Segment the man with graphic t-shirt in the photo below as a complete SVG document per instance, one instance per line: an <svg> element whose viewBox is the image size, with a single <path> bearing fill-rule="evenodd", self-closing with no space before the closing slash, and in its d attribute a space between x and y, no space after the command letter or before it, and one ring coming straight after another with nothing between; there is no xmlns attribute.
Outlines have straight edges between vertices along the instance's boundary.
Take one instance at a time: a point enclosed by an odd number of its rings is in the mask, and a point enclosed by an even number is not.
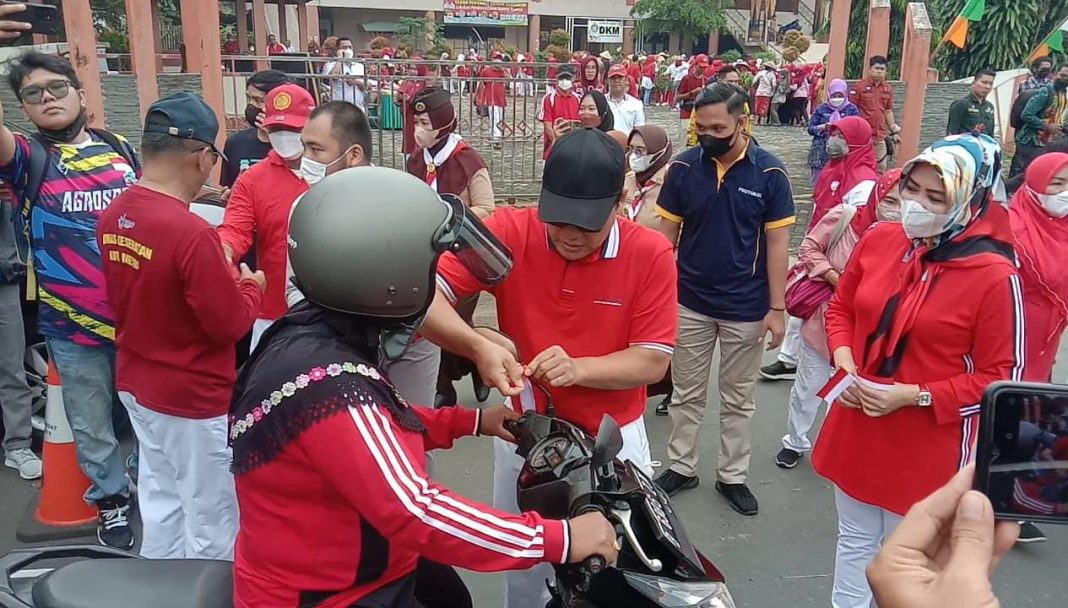
<svg viewBox="0 0 1068 608"><path fill-rule="evenodd" d="M31 136L16 135L0 123L0 180L12 191L19 239L18 249L23 268L31 264L27 291L38 299L38 326L47 343L49 357L63 381L67 417L73 433L79 464L91 483L84 497L99 509L98 540L105 545L126 549L134 543L127 516L129 505L129 481L112 423L115 358L113 313L107 299L95 233L98 219L108 204L136 181L139 168L132 146L121 136L86 128L85 93L71 64L58 57L30 51L9 62L7 80L26 115L38 130ZM36 464L28 436L6 452L5 465L25 473ZM22 5L0 5L0 31L11 26L6 16L22 10ZM17 305L5 309L20 311ZM18 288L10 292L18 298Z"/></svg>

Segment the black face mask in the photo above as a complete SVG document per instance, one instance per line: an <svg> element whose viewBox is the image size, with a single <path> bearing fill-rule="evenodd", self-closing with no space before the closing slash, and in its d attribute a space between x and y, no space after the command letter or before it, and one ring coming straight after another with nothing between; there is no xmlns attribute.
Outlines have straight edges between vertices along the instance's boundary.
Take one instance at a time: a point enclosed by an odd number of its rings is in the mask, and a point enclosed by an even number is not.
<svg viewBox="0 0 1068 608"><path fill-rule="evenodd" d="M1038 78L1043 79L1049 77L1052 71L1051 68L1040 68L1036 74Z"/></svg>
<svg viewBox="0 0 1068 608"><path fill-rule="evenodd" d="M1053 81L1053 85L1055 89L1060 91L1068 89L1068 79L1059 78Z"/></svg>
<svg viewBox="0 0 1068 608"><path fill-rule="evenodd" d="M734 144L738 133L738 128L732 135L724 137L717 137L706 134L698 135L698 141L707 156L714 158L720 158L728 153Z"/></svg>
<svg viewBox="0 0 1068 608"><path fill-rule="evenodd" d="M38 133L51 143L58 144L62 144L71 143L84 127L86 122L86 113L85 108L81 108L80 112L74 121L69 125L62 129L55 130L38 127Z"/></svg>
<svg viewBox="0 0 1068 608"><path fill-rule="evenodd" d="M259 115L262 111L261 109L250 104L245 107L244 115L247 123L250 127L256 127L256 121Z"/></svg>

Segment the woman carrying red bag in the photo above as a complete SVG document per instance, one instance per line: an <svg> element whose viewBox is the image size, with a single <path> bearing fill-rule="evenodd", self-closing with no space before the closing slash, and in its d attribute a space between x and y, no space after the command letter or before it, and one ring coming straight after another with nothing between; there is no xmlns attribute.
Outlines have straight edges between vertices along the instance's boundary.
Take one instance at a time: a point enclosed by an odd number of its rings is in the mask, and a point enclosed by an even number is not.
<svg viewBox="0 0 1068 608"><path fill-rule="evenodd" d="M800 260L798 265L809 281L829 287L822 303L806 315L791 306L791 293L787 291L787 306L791 315L803 318L797 368L797 376L790 393L786 433L782 439L782 448L776 456L776 464L782 468L794 468L801 457L813 448L807 434L814 423L822 399L816 394L830 379L834 371L830 363L824 319L834 289L854 249L865 232L877 222L900 223L900 196L898 188L901 171L896 169L884 175L877 184L866 204L858 208L844 204L831 209L807 234L800 247Z"/></svg>
<svg viewBox="0 0 1068 608"><path fill-rule="evenodd" d="M892 532L910 507L944 484L973 459L981 397L989 383L1022 378L1024 329L1022 286L1016 269L1007 212L990 196L1001 166L999 144L988 136L961 135L937 142L903 167L901 194L902 224L877 225L861 239L841 277L826 316L827 342L836 366L854 380L830 408L813 452L813 468L834 484L839 526L832 603L837 608L868 608L873 598L864 572L886 535Z"/></svg>
<svg viewBox="0 0 1068 608"><path fill-rule="evenodd" d="M859 205L867 200L876 182L879 178L872 139L872 128L866 120L857 116L848 116L828 127L827 153L829 160L816 182L813 197L814 207L809 227L815 226L829 210L843 203Z"/></svg>

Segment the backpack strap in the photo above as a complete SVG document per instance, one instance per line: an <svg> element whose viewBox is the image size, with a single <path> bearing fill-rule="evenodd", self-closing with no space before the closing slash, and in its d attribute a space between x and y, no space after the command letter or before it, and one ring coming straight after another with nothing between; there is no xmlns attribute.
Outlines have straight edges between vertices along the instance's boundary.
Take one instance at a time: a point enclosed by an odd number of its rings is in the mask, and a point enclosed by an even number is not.
<svg viewBox="0 0 1068 608"><path fill-rule="evenodd" d="M104 129L89 128L88 131L98 137L110 146L129 163L136 173L140 173L141 168L137 158L132 152L129 145L121 140L113 133Z"/></svg>

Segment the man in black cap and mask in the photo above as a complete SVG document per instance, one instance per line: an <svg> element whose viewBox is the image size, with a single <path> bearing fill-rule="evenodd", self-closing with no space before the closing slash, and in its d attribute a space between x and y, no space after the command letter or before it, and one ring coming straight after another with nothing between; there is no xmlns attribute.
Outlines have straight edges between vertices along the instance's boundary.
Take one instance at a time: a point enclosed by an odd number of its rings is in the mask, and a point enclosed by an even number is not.
<svg viewBox="0 0 1068 608"><path fill-rule="evenodd" d="M487 384L503 389L516 412L532 409L545 412L551 399L557 416L596 434L602 417L608 413L621 426L624 443L620 457L651 473L649 446L643 418L647 384L659 381L666 371L675 343L677 309L675 264L670 243L652 231L617 217L624 194L625 150L603 131L583 127L557 139L547 160L538 208L500 209L484 221L487 228L514 254L514 269L502 282L489 286L464 267L460 258L447 253L438 263L438 295L420 332L446 349L475 360ZM449 304L484 290L495 295L500 330L514 341L513 353L466 325ZM522 462L508 442L495 440L494 507L518 513L515 487ZM540 565L531 570L506 574L508 608L542 608L548 601L545 582L553 573Z"/></svg>
<svg viewBox="0 0 1068 608"><path fill-rule="evenodd" d="M226 158L223 163L220 179L220 185L226 188L232 187L240 173L267 157L271 149L267 131L262 128L266 95L277 87L290 82L286 74L277 70L262 70L251 75L246 82L246 92L247 104L245 110L245 119L248 127L229 136L226 141L223 152Z"/></svg>
<svg viewBox="0 0 1068 608"><path fill-rule="evenodd" d="M18 254L24 269L28 265L27 293L39 300L38 323L52 361L63 379L66 407L81 467L92 484L84 497L100 509L99 541L109 546L127 548L133 544L127 518L129 483L111 417L114 394L115 331L112 311L107 302L99 252L95 246L95 231L99 217L111 202L137 180L139 168L132 146L120 136L86 127L86 97L73 67L61 58L32 51L17 57L8 64L8 82L24 113L38 131L28 136L14 134L0 123L0 180L11 189L15 208ZM24 470L26 451L7 456L9 465ZM5 15L20 5L0 6L0 15Z"/></svg>

